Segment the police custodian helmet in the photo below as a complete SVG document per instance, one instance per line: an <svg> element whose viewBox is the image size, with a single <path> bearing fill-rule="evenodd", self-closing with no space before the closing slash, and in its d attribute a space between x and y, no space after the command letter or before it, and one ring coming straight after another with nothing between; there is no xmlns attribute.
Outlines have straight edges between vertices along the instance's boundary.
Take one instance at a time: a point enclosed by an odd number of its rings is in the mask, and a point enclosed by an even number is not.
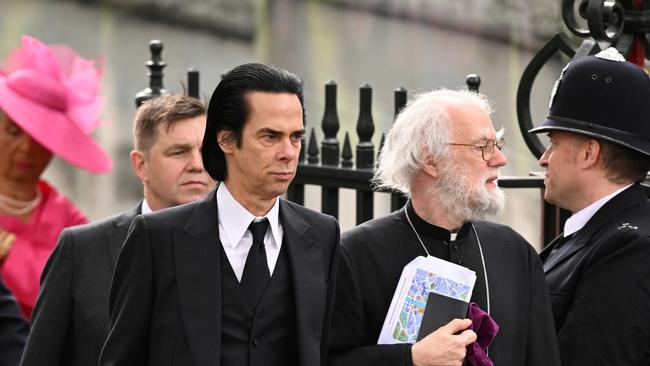
<svg viewBox="0 0 650 366"><path fill-rule="evenodd" d="M650 77L643 69L632 63L625 61L624 57L614 48L609 48L593 56L588 56L570 62L563 70L552 91L549 115L541 125L530 130L529 133L539 133L555 131L566 131L589 136L619 144L650 156Z"/></svg>

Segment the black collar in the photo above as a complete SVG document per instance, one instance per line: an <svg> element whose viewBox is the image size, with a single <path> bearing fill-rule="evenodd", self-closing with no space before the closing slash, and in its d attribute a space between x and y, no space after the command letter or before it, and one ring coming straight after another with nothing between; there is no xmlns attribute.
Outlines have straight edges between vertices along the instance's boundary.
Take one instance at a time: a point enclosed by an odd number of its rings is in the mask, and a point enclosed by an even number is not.
<svg viewBox="0 0 650 366"><path fill-rule="evenodd" d="M407 211L415 229L420 236L442 241L449 242L451 238L451 232L446 229L429 223L416 214L410 199L406 204L405 209ZM466 222L461 227L457 236L456 241L462 241L466 239L471 228L471 222ZM407 220L405 216L403 220Z"/></svg>

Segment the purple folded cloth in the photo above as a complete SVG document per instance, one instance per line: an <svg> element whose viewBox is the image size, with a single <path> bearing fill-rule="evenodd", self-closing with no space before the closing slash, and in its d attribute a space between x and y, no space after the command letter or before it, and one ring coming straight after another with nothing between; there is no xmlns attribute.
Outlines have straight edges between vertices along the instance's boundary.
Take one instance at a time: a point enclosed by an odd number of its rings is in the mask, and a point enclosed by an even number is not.
<svg viewBox="0 0 650 366"><path fill-rule="evenodd" d="M470 303L467 317L472 321L472 329L477 335L477 339L475 342L468 346L466 360L471 366L494 366L492 361L485 352L494 339L499 329L499 327L493 319L475 303Z"/></svg>

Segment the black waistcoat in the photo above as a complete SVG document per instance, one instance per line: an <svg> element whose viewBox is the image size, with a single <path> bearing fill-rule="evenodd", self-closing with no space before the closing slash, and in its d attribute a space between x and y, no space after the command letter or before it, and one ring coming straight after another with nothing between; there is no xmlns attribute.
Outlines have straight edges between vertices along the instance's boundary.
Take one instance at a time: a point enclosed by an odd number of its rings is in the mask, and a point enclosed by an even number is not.
<svg viewBox="0 0 650 366"><path fill-rule="evenodd" d="M261 299L255 308L248 301L238 281L223 249L221 247L222 297L222 335L221 366L243 366L247 365L282 366L297 365L297 345L295 311L295 299L291 272L285 243L283 244L275 267L268 285Z"/></svg>

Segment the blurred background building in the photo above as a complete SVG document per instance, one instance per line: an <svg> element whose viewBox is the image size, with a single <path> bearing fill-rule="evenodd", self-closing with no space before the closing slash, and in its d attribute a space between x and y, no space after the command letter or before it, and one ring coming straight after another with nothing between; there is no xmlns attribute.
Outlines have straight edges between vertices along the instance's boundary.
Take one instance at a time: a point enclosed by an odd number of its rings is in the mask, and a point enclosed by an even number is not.
<svg viewBox="0 0 650 366"><path fill-rule="evenodd" d="M133 95L148 85L147 70L144 64L150 57L148 42L154 38L164 42L165 88L177 93L182 93L187 69L192 66L200 71L201 94L207 100L224 71L246 62L270 63L298 74L304 79L307 128L315 127L321 138L320 124L324 108L324 84L331 80L338 82L339 140L346 130L351 132L352 144L356 144L354 130L358 114L359 86L367 82L373 87L372 111L377 130L372 141L378 146L381 133L389 128L393 119L393 90L401 86L412 92L441 87L462 87L469 72L479 74L482 80L481 91L491 98L497 108L492 120L506 131L508 164L503 170L503 175L528 175L530 171L540 170L521 137L516 118L515 97L522 72L538 48L555 33L563 30L559 0L333 0L311 1L287 0L103 0L68 1L46 0L0 0L0 58L5 58L11 49L18 45L22 34L32 35L47 43L61 43L71 46L88 58L102 57L105 70L101 89L108 101L103 116L105 123L95 131L95 137L113 157L116 166L111 173L99 176L74 169L58 159L50 165L45 177L76 202L92 221L133 206L141 197L141 185L131 170L128 154L132 147L131 126L135 110ZM507 212L494 220L511 225L536 246L540 245L540 190L506 190L509 197ZM546 65L539 76L532 93L533 118L541 121L546 115L551 87L567 59L559 57ZM343 231L354 225L354 204L347 210L344 202L354 202L354 192L341 192L342 207L340 218ZM307 187L306 206L320 209L318 187ZM375 204L375 216L388 213L388 199L386 195Z"/></svg>

